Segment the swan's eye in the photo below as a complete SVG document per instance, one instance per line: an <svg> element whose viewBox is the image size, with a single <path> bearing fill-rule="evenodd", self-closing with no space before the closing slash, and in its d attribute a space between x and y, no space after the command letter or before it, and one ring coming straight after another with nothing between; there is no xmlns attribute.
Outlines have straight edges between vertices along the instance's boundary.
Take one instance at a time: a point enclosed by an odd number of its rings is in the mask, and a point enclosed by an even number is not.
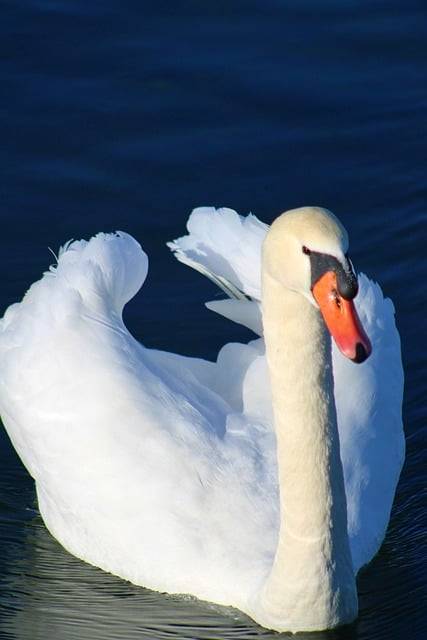
<svg viewBox="0 0 427 640"><path fill-rule="evenodd" d="M307 255L310 255L311 253L310 249L305 246L302 247L302 252Z"/></svg>

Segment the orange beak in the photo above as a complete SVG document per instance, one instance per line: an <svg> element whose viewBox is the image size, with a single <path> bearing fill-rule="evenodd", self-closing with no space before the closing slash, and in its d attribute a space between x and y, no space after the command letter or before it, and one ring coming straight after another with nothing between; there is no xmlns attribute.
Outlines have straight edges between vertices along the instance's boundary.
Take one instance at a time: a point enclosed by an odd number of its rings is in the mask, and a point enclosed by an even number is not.
<svg viewBox="0 0 427 640"><path fill-rule="evenodd" d="M312 289L313 296L318 304L326 325L341 352L354 362L360 363L368 358L372 350L371 344L361 324L352 300L345 300L338 292L336 273L329 270L316 282Z"/></svg>

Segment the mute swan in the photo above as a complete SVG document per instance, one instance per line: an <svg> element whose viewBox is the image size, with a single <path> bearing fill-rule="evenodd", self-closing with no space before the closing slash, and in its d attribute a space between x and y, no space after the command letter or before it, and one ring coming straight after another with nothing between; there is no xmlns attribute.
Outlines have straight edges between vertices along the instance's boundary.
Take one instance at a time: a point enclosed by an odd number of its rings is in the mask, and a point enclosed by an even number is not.
<svg viewBox="0 0 427 640"><path fill-rule="evenodd" d="M269 228L251 215L244 219L230 209L196 208L188 222L189 235L169 244L178 259L207 275L227 293L230 299L208 303L209 308L254 330L260 337L246 344L225 344L215 363L144 348L130 335L122 321L122 307L140 288L147 274L148 260L138 243L126 233L100 234L88 241L70 242L60 251L58 263L30 288L21 303L10 306L0 323L0 411L9 436L36 484L40 512L49 531L73 555L139 585L166 592L188 594L242 610L264 627L282 631L320 630L351 622L358 614L355 574L376 553L384 535L404 454L401 412L403 378L399 341L392 303L383 297L379 287L361 274L356 302L361 322L353 306L358 284L347 254L348 236L338 219L325 209L307 207L282 214ZM326 324L343 354L331 343Z"/></svg>

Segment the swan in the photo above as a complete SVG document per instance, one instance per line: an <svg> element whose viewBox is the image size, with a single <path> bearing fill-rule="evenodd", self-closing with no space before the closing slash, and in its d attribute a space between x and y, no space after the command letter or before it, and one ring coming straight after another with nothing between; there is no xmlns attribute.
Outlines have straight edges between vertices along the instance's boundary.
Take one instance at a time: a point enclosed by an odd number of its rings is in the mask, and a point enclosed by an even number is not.
<svg viewBox="0 0 427 640"><path fill-rule="evenodd" d="M241 610L265 628L291 632L329 629L355 620L358 610L355 575L376 553L384 536L404 455L401 411L403 379L399 339L391 301L384 298L378 285L356 273L348 256L348 235L339 220L325 208L305 207L284 213L269 227L252 215L243 218L231 209L195 208L188 221L188 234L168 244L178 259L212 279L228 296L206 304L209 308L258 334L247 344L227 343L213 362L145 348L130 335L122 320L123 307L140 289L148 272L148 259L137 241L125 233L99 234L90 240L67 243L60 251L57 262L28 291L21 302L9 306L0 322L0 414L12 443L35 482L40 512L48 530L70 553L106 571L153 590L185 594Z"/></svg>

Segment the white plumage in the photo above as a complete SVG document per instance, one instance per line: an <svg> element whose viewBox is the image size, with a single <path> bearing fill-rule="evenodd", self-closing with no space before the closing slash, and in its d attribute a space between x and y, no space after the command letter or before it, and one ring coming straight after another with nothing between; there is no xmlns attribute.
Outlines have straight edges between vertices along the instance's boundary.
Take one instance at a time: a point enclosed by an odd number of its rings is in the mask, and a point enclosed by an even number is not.
<svg viewBox="0 0 427 640"><path fill-rule="evenodd" d="M161 591L182 593L247 610L247 604L266 579L273 559L278 533L277 467L269 381L262 336L247 344L226 344L214 363L144 348L131 336L122 322L122 307L139 290L147 274L148 260L138 243L124 232L67 244L60 253L57 265L32 286L21 303L10 306L0 324L0 411L11 440L36 484L40 510L48 529L73 555L137 584ZM335 394L348 509L348 533L355 572L372 558L383 539L404 454L401 414L403 379L399 342L391 300L384 299L379 287L362 274L356 305L373 346L373 356L360 366L348 361L333 347ZM190 215L188 235L170 244L177 258L212 278L232 299L207 304L210 308L262 334L260 299L261 246L268 227L251 215L244 219L230 209L199 208Z"/></svg>

